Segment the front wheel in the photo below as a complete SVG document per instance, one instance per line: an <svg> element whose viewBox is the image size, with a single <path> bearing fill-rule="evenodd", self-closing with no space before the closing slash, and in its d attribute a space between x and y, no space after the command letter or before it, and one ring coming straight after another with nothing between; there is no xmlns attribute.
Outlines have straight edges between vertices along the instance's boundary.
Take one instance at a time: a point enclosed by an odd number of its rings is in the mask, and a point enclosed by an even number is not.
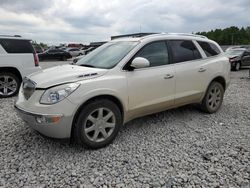
<svg viewBox="0 0 250 188"><path fill-rule="evenodd" d="M0 75L0 98L4 98L11 97L17 94L19 90L21 83L19 79L15 74L8 72L1 72Z"/></svg>
<svg viewBox="0 0 250 188"><path fill-rule="evenodd" d="M88 148L97 149L105 146L109 144L114 140L118 133L119 129L122 124L122 116L120 111L116 104L109 100L103 99L94 101L86 105L81 111L76 122L74 129L74 138L76 142Z"/></svg>
<svg viewBox="0 0 250 188"><path fill-rule="evenodd" d="M208 88L204 98L203 99L201 104L201 108L204 112L209 113L215 113L220 107L223 101L224 93L224 89L221 83L215 81L211 83Z"/></svg>
<svg viewBox="0 0 250 188"><path fill-rule="evenodd" d="M239 71L241 67L241 63L240 62L236 62L235 66L233 68L234 71Z"/></svg>

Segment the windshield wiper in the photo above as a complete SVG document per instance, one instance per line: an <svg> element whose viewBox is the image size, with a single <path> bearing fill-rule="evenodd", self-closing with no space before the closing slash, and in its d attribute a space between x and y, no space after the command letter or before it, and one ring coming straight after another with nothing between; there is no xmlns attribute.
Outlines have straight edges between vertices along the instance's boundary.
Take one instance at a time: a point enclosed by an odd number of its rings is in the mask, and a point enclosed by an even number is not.
<svg viewBox="0 0 250 188"><path fill-rule="evenodd" d="M87 67L96 68L95 66L87 64L81 64L78 66L83 66Z"/></svg>

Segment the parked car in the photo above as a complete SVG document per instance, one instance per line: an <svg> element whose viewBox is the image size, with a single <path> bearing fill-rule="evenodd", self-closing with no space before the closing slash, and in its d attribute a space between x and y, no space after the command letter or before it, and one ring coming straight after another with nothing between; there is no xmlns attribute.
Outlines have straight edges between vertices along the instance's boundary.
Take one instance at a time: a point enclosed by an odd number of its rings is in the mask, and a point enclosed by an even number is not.
<svg viewBox="0 0 250 188"><path fill-rule="evenodd" d="M69 48L65 50L65 51L70 53L72 57L75 57L80 55L84 55L85 53L85 51L77 48Z"/></svg>
<svg viewBox="0 0 250 188"><path fill-rule="evenodd" d="M82 55L78 56L73 59L73 63L71 64L76 64L78 61L84 57L85 57L85 55Z"/></svg>
<svg viewBox="0 0 250 188"><path fill-rule="evenodd" d="M89 47L88 49L84 50L84 55L86 55L92 51L96 49L96 47Z"/></svg>
<svg viewBox="0 0 250 188"><path fill-rule="evenodd" d="M103 147L112 142L123 124L135 118L188 104L199 104L202 110L208 113L215 113L221 106L225 90L228 86L230 75L230 64L228 59L217 43L202 36L178 34L156 34L138 38L115 39L105 44L83 58L74 65L64 65L47 69L42 72L28 76L25 80L15 106L20 115L32 128L49 137L60 138L68 138L73 137L78 143L90 148L98 148Z"/></svg>
<svg viewBox="0 0 250 188"><path fill-rule="evenodd" d="M44 50L40 45L36 44L37 45L33 45L34 49L35 49L36 53L43 53L44 51Z"/></svg>
<svg viewBox="0 0 250 188"><path fill-rule="evenodd" d="M226 51L226 55L227 55L230 61L231 65L231 69L235 71L239 71L241 67L246 66L250 66L250 49L244 48L234 48Z"/></svg>
<svg viewBox="0 0 250 188"><path fill-rule="evenodd" d="M40 53L38 54L40 61L45 60L52 60L50 59L59 60L66 61L68 59L72 58L72 57L70 53L63 50L57 49L50 49L42 53Z"/></svg>
<svg viewBox="0 0 250 188"><path fill-rule="evenodd" d="M23 78L28 75L40 70L39 62L38 57L31 43L31 40L20 37L10 36L0 36L0 98L9 97L13 96L17 94L21 84Z"/></svg>

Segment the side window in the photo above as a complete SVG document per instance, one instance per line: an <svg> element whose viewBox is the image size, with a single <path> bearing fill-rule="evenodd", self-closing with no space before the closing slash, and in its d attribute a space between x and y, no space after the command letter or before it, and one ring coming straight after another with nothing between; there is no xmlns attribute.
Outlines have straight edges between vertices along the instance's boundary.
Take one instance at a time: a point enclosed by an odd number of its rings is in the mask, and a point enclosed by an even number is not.
<svg viewBox="0 0 250 188"><path fill-rule="evenodd" d="M246 51L245 51L243 55L244 56L250 56L250 52Z"/></svg>
<svg viewBox="0 0 250 188"><path fill-rule="evenodd" d="M48 51L51 53L57 53L61 52L61 50L55 49Z"/></svg>
<svg viewBox="0 0 250 188"><path fill-rule="evenodd" d="M52 49L47 52L51 53L55 53L57 51Z"/></svg>
<svg viewBox="0 0 250 188"><path fill-rule="evenodd" d="M26 40L22 40L8 39L0 39L0 43L7 53L34 53L34 49L30 42L31 41Z"/></svg>
<svg viewBox="0 0 250 188"><path fill-rule="evenodd" d="M196 47L192 41L184 40L170 40L168 42L171 48L172 52L173 59L173 63L176 63L188 61L199 59L201 58L201 56L199 52Z"/></svg>
<svg viewBox="0 0 250 188"><path fill-rule="evenodd" d="M207 57L209 57L217 55L221 53L219 49L215 44L206 42L198 41L197 41L198 43L201 47L205 53Z"/></svg>
<svg viewBox="0 0 250 188"><path fill-rule="evenodd" d="M169 64L169 59L167 47L165 42L164 41L160 41L158 42L154 42L149 44L145 46L137 53L135 57L142 57L147 59L150 63L150 67L159 66Z"/></svg>

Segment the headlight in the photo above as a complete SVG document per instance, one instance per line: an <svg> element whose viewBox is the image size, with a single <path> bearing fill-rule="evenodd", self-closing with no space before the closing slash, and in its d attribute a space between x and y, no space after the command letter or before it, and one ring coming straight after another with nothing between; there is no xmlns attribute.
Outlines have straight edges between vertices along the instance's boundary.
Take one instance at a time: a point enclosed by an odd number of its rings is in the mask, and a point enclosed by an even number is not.
<svg viewBox="0 0 250 188"><path fill-rule="evenodd" d="M76 83L68 83L70 84L66 84L54 87L49 89L44 92L40 100L40 103L43 104L53 104L57 103L61 101L67 97L78 88L80 84Z"/></svg>

